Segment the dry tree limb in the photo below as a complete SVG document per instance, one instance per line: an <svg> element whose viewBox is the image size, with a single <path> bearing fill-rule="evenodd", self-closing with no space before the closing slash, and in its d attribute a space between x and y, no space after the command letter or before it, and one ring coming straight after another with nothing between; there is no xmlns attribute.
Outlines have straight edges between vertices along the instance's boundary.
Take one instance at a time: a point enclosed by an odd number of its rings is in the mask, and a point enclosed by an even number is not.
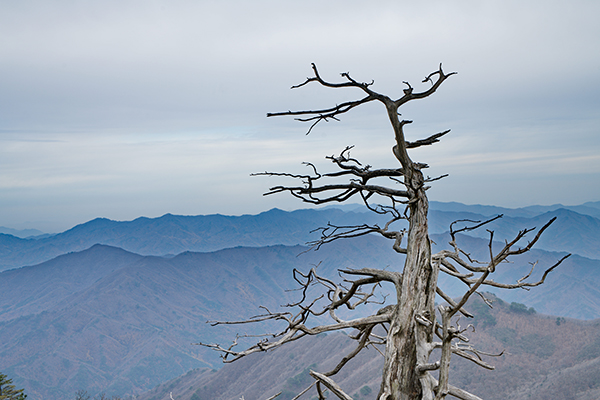
<svg viewBox="0 0 600 400"><path fill-rule="evenodd" d="M311 370L310 375L317 380L326 387L341 400L354 400L350 396L343 391L332 379L324 375L317 372Z"/></svg>

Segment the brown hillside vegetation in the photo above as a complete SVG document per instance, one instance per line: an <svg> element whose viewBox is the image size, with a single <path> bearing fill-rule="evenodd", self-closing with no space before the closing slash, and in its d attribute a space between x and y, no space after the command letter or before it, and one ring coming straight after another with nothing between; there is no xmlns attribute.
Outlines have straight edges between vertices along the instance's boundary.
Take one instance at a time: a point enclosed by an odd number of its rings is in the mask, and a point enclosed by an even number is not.
<svg viewBox="0 0 600 400"><path fill-rule="evenodd" d="M487 357L486 362L496 366L496 370L488 371L456 356L451 375L451 382L487 400L571 400L600 399L600 320L583 321L540 315L518 303L509 304L497 298L493 309L486 308L478 299L469 308L477 315L474 320L461 319L461 326L472 322L476 331L470 335L472 344L491 353L505 353L500 357ZM178 400L238 399L243 396L245 400L263 400L282 390L281 400L288 400L311 383L307 370L325 371L334 367L340 355L349 353L356 345L348 338L339 338L344 334L330 334L299 341L266 354L254 354L217 371L208 369L196 370L170 381L139 397L138 400L156 400L169 398L169 392ZM352 361L337 377L336 382L357 400L374 400L378 390L383 359L375 350L371 349ZM316 395L310 392L301 398L311 399Z"/></svg>

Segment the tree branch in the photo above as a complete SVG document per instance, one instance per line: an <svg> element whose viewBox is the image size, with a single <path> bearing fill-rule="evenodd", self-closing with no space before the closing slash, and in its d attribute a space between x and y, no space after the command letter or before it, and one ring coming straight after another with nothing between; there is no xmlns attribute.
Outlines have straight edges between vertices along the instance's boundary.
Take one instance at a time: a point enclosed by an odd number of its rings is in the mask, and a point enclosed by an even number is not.
<svg viewBox="0 0 600 400"><path fill-rule="evenodd" d="M345 393L333 380L324 375L317 372L310 370L310 375L317 380L326 387L341 400L354 400L350 396Z"/></svg>
<svg viewBox="0 0 600 400"><path fill-rule="evenodd" d="M307 79L303 82L290 88L294 89L299 88L313 82L319 83L322 86L330 88L356 88L361 90L367 95L361 99L342 103L333 107L311 110L289 111L267 113L267 117L282 116L308 116L305 118L295 118L301 122L313 122L306 133L309 134L316 125L322 121L326 121L330 119L337 120L339 115L344 114L361 105L376 100L384 104L394 104L395 109L412 100L425 98L434 93L445 80L450 76L456 74L456 72L445 74L442 69L441 63L438 70L428 75L422 83L431 82L432 86L429 89L419 93L414 93L413 88L406 82L409 88L404 90L404 95L394 102L388 97L372 90L370 87L373 83L373 81L369 83L359 82L350 77L349 73L342 73L341 76L347 80L345 82L333 83L322 79L314 62L311 66L314 76L306 78ZM431 79L437 76L437 79Z"/></svg>
<svg viewBox="0 0 600 400"><path fill-rule="evenodd" d="M450 130L446 130L446 131L439 133L433 135L425 139L414 141L416 142L410 142L406 141L406 147L409 148L416 148L421 146L430 145L439 142L439 138L445 135L450 132Z"/></svg>

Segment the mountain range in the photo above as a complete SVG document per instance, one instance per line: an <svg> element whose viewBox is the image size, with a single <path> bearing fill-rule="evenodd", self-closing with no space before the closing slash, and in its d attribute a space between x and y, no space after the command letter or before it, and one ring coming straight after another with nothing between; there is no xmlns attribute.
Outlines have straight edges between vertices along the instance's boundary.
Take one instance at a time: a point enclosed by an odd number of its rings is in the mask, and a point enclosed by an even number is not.
<svg viewBox="0 0 600 400"><path fill-rule="evenodd" d="M23 239L9 234L0 234L0 271L21 266L38 264L65 253L84 250L95 244L103 244L117 247L142 255L172 255L187 251L205 252L238 246L256 247L280 244L287 245L303 244L320 236L314 229L328 224L349 225L366 223L382 225L387 221L383 218L356 205L348 212L335 208L298 210L290 212L275 209L256 215L230 216L219 215L195 216L179 216L168 214L158 218L139 218L132 221L114 221L103 218L95 219L58 234ZM543 235L536 248L552 251L565 251L600 260L600 219L565 208L559 208L529 217L507 215L486 227L495 231L495 238L499 240L510 239L521 229L542 226L556 215L558 221ZM460 206L456 203L442 203L432 202L429 221L431 234L446 233L453 221L465 219L482 221L507 209L488 206ZM569 208L581 211L595 210L600 214L600 202ZM470 232L472 236L487 236L486 229ZM511 214L522 215L524 210Z"/></svg>
<svg viewBox="0 0 600 400"><path fill-rule="evenodd" d="M320 263L319 270L331 277L340 264L350 267L396 262L386 242L372 238L365 247L346 242L333 243L321 252L310 252L297 256L307 248L299 246L240 247L208 253L185 252L170 258L137 255L114 247L96 245L87 250L64 255L39 265L6 271L0 274L0 358L2 371L27 388L27 393L34 399L66 399L80 388L95 393L103 390L110 394L139 393L195 367L220 367L218 355L192 344L201 340L218 342L235 336L235 328L213 329L205 321L223 319L243 319L261 312L259 304L273 310L290 301L292 294L285 290L295 287L291 273L292 268L304 270ZM262 327L252 328L251 333L258 333Z"/></svg>
<svg viewBox="0 0 600 400"><path fill-rule="evenodd" d="M315 252L300 244L317 237L311 229L328 224L382 223L359 209L352 211L337 209L285 211L275 209L253 216L165 216L124 222L96 219L59 234L25 239L0 233L0 263L6 270L0 274L0 370L8 375L34 399L69 399L78 389L120 395L138 394L195 369L209 375L220 366L217 355L191 343L201 341L227 343L238 331L232 327L210 327L205 321L220 319L243 319L261 312L259 304L275 310L298 294L285 290L296 287L290 271L294 268L305 271L316 265L323 275L339 280L336 270L341 267L387 267L400 270L404 258L394 252L389 241L375 237L336 241ZM539 227L554 215L559 217L533 252L498 269L497 279L511 283L528 272L532 262L539 261L533 279L568 251L575 253L550 275L546 284L527 292L522 290L495 292L507 301L523 303L541 313L570 318L591 319L600 318L600 262L595 255L599 248L598 218L569 209L560 208L538 215L525 216L507 213L494 227L498 238L512 235L524 227ZM479 206L472 211L465 205L432 202L431 228L435 251L448 242L447 228L454 219L484 219L501 210ZM488 240L476 235L460 235L459 242L474 255L485 257ZM439 283L449 295L458 296L463 288L442 276ZM248 327L241 333L254 334L263 332L265 326ZM576 210L595 209L592 203Z"/></svg>

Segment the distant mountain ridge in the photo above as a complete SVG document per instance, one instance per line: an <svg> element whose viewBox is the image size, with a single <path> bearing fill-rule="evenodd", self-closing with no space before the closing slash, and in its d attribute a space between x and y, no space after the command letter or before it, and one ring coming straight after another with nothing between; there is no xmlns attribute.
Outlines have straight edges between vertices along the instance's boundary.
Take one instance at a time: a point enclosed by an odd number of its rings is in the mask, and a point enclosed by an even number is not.
<svg viewBox="0 0 600 400"><path fill-rule="evenodd" d="M492 216L502 214L512 217L519 217L530 218L545 213L554 211L563 208L581 214L600 218L600 201L592 202L587 202L580 205L570 206L561 204L557 204L545 206L535 205L517 208L510 208L490 205L472 204L467 204L456 202L444 202L429 200L429 206L430 210L457 212L465 212L477 214L485 216ZM344 211L361 212L365 213L370 211L362 204L357 203L347 204L331 205L324 208L336 208Z"/></svg>
<svg viewBox="0 0 600 400"><path fill-rule="evenodd" d="M48 260L65 253L84 250L95 244L102 244L119 247L143 255L155 255L178 254L185 251L199 251L204 252L239 246L257 247L280 244L287 245L303 244L312 238L319 237L316 233L310 234L312 230L329 222L340 223L362 223L364 218L363 214L347 213L334 209L324 212L313 210L299 210L288 213L277 208L257 215L227 216L218 214L203 216L179 216L168 214L158 218L141 217L131 221L118 222L103 218L98 218L51 237L39 239L22 239L9 235L0 234L0 270L4 269L36 264Z"/></svg>
<svg viewBox="0 0 600 400"><path fill-rule="evenodd" d="M62 255L39 265L7 271L0 273L0 322L20 317L24 315L36 314L56 308L67 297L87 288L110 273L140 260L142 256L127 252L119 248L99 245L95 245L86 251Z"/></svg>
<svg viewBox="0 0 600 400"><path fill-rule="evenodd" d="M23 238L35 237L38 236L45 235L45 233L36 229L14 229L1 226L0 227L0 234L8 234L16 237Z"/></svg>
<svg viewBox="0 0 600 400"><path fill-rule="evenodd" d="M495 206L474 204L476 205L468 205L456 202L448 202L430 201L430 209L441 211L470 212L487 216L502 214L513 217L521 217L528 218L560 209L566 209L580 214L587 215L600 219L600 201L592 202L587 202L583 204L574 206L568 206L560 204L556 204L548 206L543 206L535 205L519 208L508 208Z"/></svg>
<svg viewBox="0 0 600 400"><path fill-rule="evenodd" d="M553 218L557 218L542 236L535 247L550 251L561 251L573 253L590 258L600 259L600 219L561 208L529 218L505 216L485 226L485 228L467 232L468 235L481 238L489 238L488 230L494 231L494 239L499 241L510 240L516 236L517 232L524 229L540 228ZM488 216L461 212L442 212L434 210L430 212L430 232L434 234L444 232L452 222L460 219L485 220ZM532 238L532 233L522 241L525 243ZM457 224L456 228L465 224Z"/></svg>
<svg viewBox="0 0 600 400"><path fill-rule="evenodd" d="M65 253L84 250L95 244L102 244L119 247L141 255L174 255L186 251L204 252L239 246L297 245L318 238L318 232L310 232L326 223L349 225L367 223L382 224L386 221L378 215L357 210L348 212L335 208L298 210L290 212L274 209L255 215L231 216L217 215L197 216L180 216L168 214L158 218L141 218L122 222L98 218L61 233L48 237L24 239L0 233L0 270L36 264ZM537 247L552 251L567 251L591 258L600 259L600 219L563 208L559 208L531 217L507 215L487 227L496 231L496 238L510 238L523 228L540 227L553 217L558 216L557 220L541 239ZM430 232L434 234L446 232L451 222L461 219L484 220L504 209L488 206L466 206L459 203L432 203L430 214ZM487 235L485 229L469 233L479 237ZM597 209L586 205L585 209ZM471 212L470 209L484 213Z"/></svg>

